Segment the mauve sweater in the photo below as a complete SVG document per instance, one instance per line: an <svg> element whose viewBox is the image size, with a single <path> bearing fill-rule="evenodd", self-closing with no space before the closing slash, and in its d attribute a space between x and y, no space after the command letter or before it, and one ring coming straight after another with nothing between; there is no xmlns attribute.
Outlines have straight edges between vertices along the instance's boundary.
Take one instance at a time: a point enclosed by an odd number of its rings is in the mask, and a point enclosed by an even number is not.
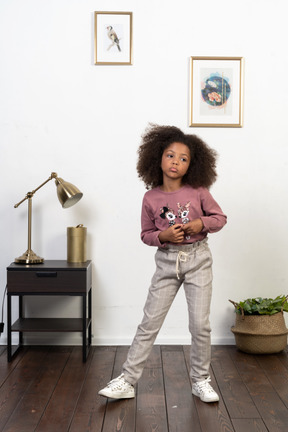
<svg viewBox="0 0 288 432"><path fill-rule="evenodd" d="M164 192L158 187L146 192L143 198L141 220L141 238L144 243L151 246L163 247L158 236L160 232L175 224L184 224L200 217L203 223L203 228L201 232L190 237L186 237L181 244L187 244L202 240L207 237L207 233L213 233L218 231L227 223L227 217L222 211L220 207L206 188L193 188L188 185L186 185L174 192Z"/></svg>

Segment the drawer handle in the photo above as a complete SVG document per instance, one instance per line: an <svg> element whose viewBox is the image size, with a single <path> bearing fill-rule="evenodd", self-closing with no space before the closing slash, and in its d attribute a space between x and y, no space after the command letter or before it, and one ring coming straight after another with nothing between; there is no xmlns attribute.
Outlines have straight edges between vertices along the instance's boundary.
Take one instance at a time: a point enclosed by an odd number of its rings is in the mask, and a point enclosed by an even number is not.
<svg viewBox="0 0 288 432"><path fill-rule="evenodd" d="M44 272L40 271L42 272L36 272L36 276L39 277L57 277L57 272Z"/></svg>

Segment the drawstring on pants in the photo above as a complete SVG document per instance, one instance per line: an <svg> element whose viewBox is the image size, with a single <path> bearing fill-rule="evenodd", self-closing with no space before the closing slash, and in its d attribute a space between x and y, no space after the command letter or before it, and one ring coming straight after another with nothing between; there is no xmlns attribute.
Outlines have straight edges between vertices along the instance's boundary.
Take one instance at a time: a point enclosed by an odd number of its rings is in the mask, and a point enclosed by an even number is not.
<svg viewBox="0 0 288 432"><path fill-rule="evenodd" d="M180 278L180 274L179 276L180 270L180 262L187 262L187 259L189 255L188 253L181 251L179 251L177 256L176 263L176 273L178 281Z"/></svg>

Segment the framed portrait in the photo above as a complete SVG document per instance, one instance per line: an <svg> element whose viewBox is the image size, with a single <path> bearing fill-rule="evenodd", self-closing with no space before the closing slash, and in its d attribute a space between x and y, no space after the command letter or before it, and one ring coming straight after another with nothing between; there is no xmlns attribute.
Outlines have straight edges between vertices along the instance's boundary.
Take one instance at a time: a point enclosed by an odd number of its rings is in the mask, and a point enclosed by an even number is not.
<svg viewBox="0 0 288 432"><path fill-rule="evenodd" d="M243 127L243 57L190 57L190 122L189 126L194 127Z"/></svg>
<svg viewBox="0 0 288 432"><path fill-rule="evenodd" d="M94 11L94 63L97 65L132 65L132 12L100 12Z"/></svg>

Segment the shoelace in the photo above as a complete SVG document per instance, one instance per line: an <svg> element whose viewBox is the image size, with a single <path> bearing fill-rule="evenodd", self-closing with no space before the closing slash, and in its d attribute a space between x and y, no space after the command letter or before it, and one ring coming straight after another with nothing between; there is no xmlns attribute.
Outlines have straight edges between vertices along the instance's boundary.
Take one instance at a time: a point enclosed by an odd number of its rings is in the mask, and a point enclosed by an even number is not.
<svg viewBox="0 0 288 432"><path fill-rule="evenodd" d="M124 376L123 374L119 376L119 377L112 380L108 383L107 388L108 386L111 390L120 389L125 383L125 381L123 377Z"/></svg>
<svg viewBox="0 0 288 432"><path fill-rule="evenodd" d="M179 251L177 256L176 263L176 272L177 278L179 281L180 277L180 262L186 262L189 255L189 254L182 251Z"/></svg>
<svg viewBox="0 0 288 432"><path fill-rule="evenodd" d="M211 380L211 378L208 378L205 380L197 383L197 388L198 386L199 391L206 391L204 390L211 392L209 393L214 393L214 391L212 387L211 387L209 383Z"/></svg>

